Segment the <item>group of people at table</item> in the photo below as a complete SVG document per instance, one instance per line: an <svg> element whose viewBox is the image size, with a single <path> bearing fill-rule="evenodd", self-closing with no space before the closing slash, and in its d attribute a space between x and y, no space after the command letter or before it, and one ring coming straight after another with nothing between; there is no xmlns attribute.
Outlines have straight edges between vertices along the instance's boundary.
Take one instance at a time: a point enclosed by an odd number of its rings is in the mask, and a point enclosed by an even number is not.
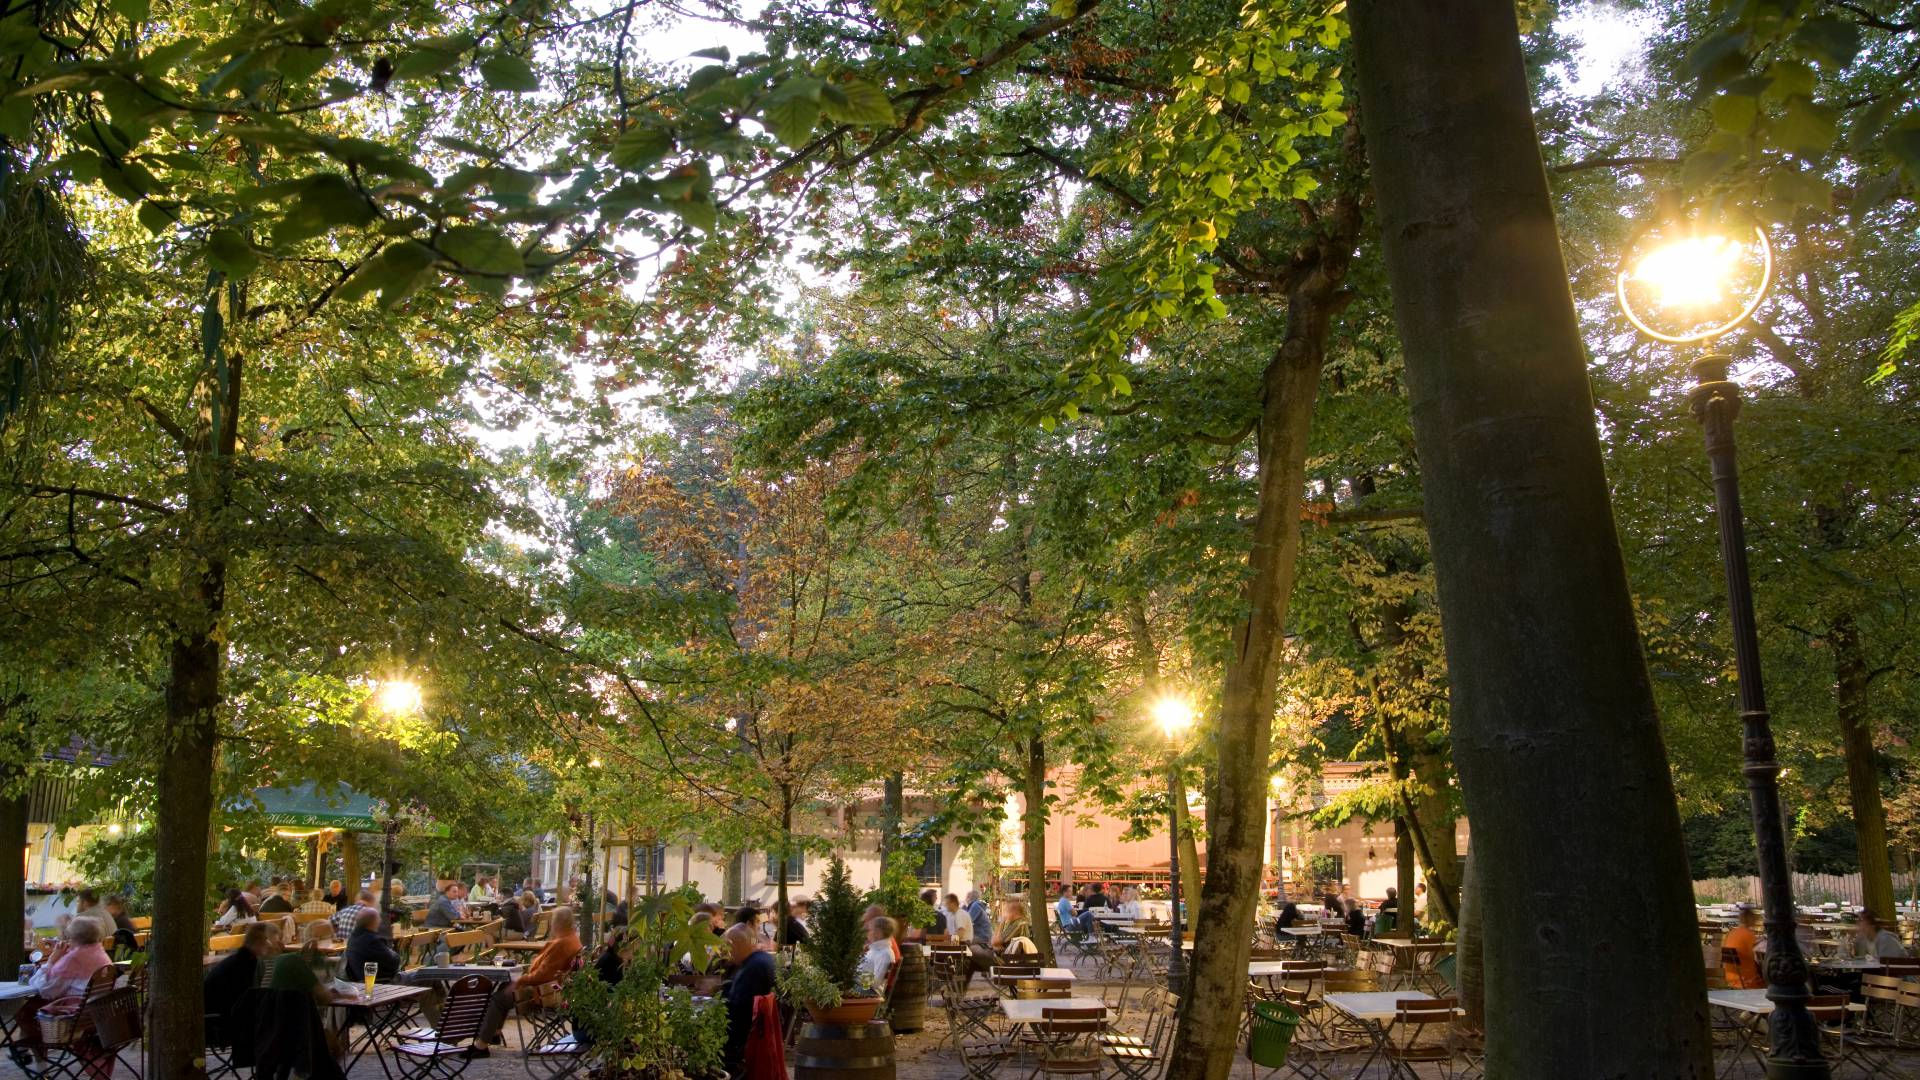
<svg viewBox="0 0 1920 1080"><path fill-rule="evenodd" d="M1728 989L1761 989L1768 986L1761 961L1767 952L1762 913L1759 908L1748 906L1739 910L1738 923L1723 936L1720 943L1723 973ZM1867 911L1858 914L1851 933L1845 939L1844 953L1851 959L1885 960L1910 957L1910 953L1899 937L1894 924ZM1804 953L1812 956L1813 927L1802 920L1795 928Z"/></svg>

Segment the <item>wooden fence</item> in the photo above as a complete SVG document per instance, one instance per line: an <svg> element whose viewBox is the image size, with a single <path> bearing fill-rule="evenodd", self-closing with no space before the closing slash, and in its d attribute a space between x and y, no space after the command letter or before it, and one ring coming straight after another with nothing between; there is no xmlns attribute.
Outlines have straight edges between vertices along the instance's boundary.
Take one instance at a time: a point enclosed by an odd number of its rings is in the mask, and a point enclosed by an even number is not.
<svg viewBox="0 0 1920 1080"><path fill-rule="evenodd" d="M1797 903L1808 906L1829 903L1858 906L1863 903L1862 875L1856 873L1845 875L1795 873L1793 889ZM1759 877L1751 876L1695 880L1694 887L1696 901L1702 903L1761 903ZM1920 874L1910 872L1892 875L1896 901L1904 901L1915 896L1920 884Z"/></svg>

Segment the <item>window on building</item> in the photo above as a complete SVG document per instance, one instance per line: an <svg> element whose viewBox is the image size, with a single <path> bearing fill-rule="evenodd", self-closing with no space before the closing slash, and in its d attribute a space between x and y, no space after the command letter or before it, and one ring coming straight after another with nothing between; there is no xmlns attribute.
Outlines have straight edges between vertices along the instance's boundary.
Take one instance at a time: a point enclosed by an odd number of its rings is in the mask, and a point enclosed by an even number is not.
<svg viewBox="0 0 1920 1080"><path fill-rule="evenodd" d="M787 884L804 884L804 853L796 852L787 859L783 867L778 856L770 852L767 857L767 879L769 883L777 883L784 879Z"/></svg>
<svg viewBox="0 0 1920 1080"><path fill-rule="evenodd" d="M918 872L919 879L924 883L936 883L942 880L944 863L942 845L936 842L928 846L923 853L923 859Z"/></svg>
<svg viewBox="0 0 1920 1080"><path fill-rule="evenodd" d="M666 879L666 844L653 847L651 854L653 881L657 884L663 884ZM648 853L645 849L635 848L634 879L636 885L644 885L648 879Z"/></svg>

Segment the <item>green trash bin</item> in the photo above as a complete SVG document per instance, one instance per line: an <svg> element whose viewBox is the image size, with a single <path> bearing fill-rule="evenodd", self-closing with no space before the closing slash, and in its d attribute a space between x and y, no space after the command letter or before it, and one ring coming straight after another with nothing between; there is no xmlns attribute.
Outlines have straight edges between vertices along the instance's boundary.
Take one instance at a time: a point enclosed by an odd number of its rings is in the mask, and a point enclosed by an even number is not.
<svg viewBox="0 0 1920 1080"><path fill-rule="evenodd" d="M1286 1065L1291 1042L1302 1018L1280 1002L1261 1001L1254 1004L1254 1019L1247 1049L1247 1057L1256 1065L1274 1068Z"/></svg>

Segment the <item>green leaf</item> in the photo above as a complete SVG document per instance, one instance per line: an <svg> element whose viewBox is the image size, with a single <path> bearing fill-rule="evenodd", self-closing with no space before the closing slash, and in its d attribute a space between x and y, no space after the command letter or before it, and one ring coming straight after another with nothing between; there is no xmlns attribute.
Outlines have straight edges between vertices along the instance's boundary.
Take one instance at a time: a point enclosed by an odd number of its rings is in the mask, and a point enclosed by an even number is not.
<svg viewBox="0 0 1920 1080"><path fill-rule="evenodd" d="M1131 396L1131 383L1125 375L1116 372L1111 374L1108 378L1114 396Z"/></svg>
<svg viewBox="0 0 1920 1080"><path fill-rule="evenodd" d="M696 51L688 55L694 58L712 59L725 63L730 59L730 50L724 46L717 46Z"/></svg>
<svg viewBox="0 0 1920 1080"><path fill-rule="evenodd" d="M1831 71L1836 71L1849 65L1858 54L1862 46L1861 32L1858 25L1852 20L1831 16L1821 16L1806 20L1793 35L1791 41L1795 48Z"/></svg>
<svg viewBox="0 0 1920 1080"><path fill-rule="evenodd" d="M313 47L298 45L289 45L282 49L275 63L276 70L285 78L294 82L303 82L318 73L333 57L333 50L323 46Z"/></svg>
<svg viewBox="0 0 1920 1080"><path fill-rule="evenodd" d="M787 147L796 148L804 144L812 134L820 114L821 80L809 76L794 76L784 81L769 94L761 108L761 118L772 133Z"/></svg>
<svg viewBox="0 0 1920 1080"><path fill-rule="evenodd" d="M142 23L147 19L150 9L150 0L112 0L112 9L118 14L134 23Z"/></svg>
<svg viewBox="0 0 1920 1080"><path fill-rule="evenodd" d="M332 173L321 173L308 177L297 200L299 204L311 207L325 225L363 225L374 219L374 210L364 195L345 177Z"/></svg>
<svg viewBox="0 0 1920 1080"><path fill-rule="evenodd" d="M1782 169L1769 176L1766 186L1767 193L1770 197L1802 206L1808 206L1823 210L1828 209L1832 201L1832 187L1814 174Z"/></svg>
<svg viewBox="0 0 1920 1080"><path fill-rule="evenodd" d="M538 77L529 63L519 57L502 53L492 57L481 65L480 72L487 85L494 89L518 93L534 91L539 87Z"/></svg>
<svg viewBox="0 0 1920 1080"><path fill-rule="evenodd" d="M1770 126L1773 142L1782 150L1804 157L1818 157L1830 149L1837 138L1837 111L1831 107L1816 103L1804 97L1797 97L1787 101L1784 111Z"/></svg>
<svg viewBox="0 0 1920 1080"><path fill-rule="evenodd" d="M137 217L141 225L156 236L164 234L174 223L174 215L165 207L151 200L145 200L140 203L137 212Z"/></svg>
<svg viewBox="0 0 1920 1080"><path fill-rule="evenodd" d="M409 240L390 246L368 261L336 291L336 298L345 302L354 301L377 289L381 292L381 306L391 308L420 286L437 260L437 255L423 244Z"/></svg>
<svg viewBox="0 0 1920 1080"><path fill-rule="evenodd" d="M1758 117L1758 99L1753 96L1723 93L1713 98L1710 104L1710 109L1715 125L1719 130L1738 133L1746 132Z"/></svg>
<svg viewBox="0 0 1920 1080"><path fill-rule="evenodd" d="M832 122L871 126L883 126L895 123L896 116L890 100L878 85L864 80L854 80L849 82L823 85L820 96L822 113Z"/></svg>
<svg viewBox="0 0 1920 1080"><path fill-rule="evenodd" d="M683 220L709 234L713 232L717 222L717 208L709 195L700 194L689 198L670 203L669 208L679 214Z"/></svg>
<svg viewBox="0 0 1920 1080"><path fill-rule="evenodd" d="M32 133L33 99L23 95L0 97L0 136L19 142L26 142Z"/></svg>
<svg viewBox="0 0 1920 1080"><path fill-rule="evenodd" d="M462 226L449 230L438 239L437 247L464 269L492 273L519 273L525 266L516 246L502 232L481 226Z"/></svg>
<svg viewBox="0 0 1920 1080"><path fill-rule="evenodd" d="M258 263L258 257L245 235L238 230L230 228L218 228L209 233L206 252L209 263L216 268L222 270L231 278L242 278L251 273Z"/></svg>
<svg viewBox="0 0 1920 1080"><path fill-rule="evenodd" d="M662 128L645 125L638 125L625 131L616 141L611 152L613 163L631 171L643 171L662 160L672 149L674 144L672 133Z"/></svg>
<svg viewBox="0 0 1920 1080"><path fill-rule="evenodd" d="M392 78L396 80L407 80L437 76L458 66L462 60L461 53L450 49L417 46L395 61Z"/></svg>

